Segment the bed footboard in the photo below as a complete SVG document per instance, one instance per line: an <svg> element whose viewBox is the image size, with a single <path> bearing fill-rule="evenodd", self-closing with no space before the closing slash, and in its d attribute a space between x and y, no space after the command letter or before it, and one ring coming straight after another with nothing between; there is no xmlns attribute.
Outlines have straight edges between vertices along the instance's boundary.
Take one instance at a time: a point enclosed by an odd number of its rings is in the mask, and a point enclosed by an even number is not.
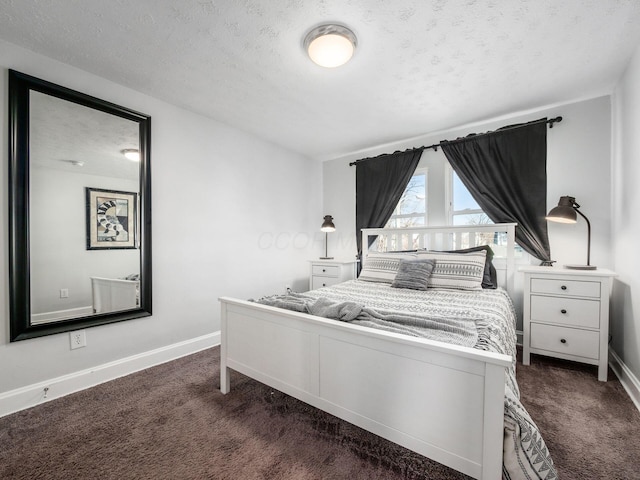
<svg viewBox="0 0 640 480"><path fill-rule="evenodd" d="M490 480L501 479L505 372L512 362L508 356L419 339L230 298L221 298L221 392L230 392L229 368L235 370L362 428L475 478Z"/></svg>

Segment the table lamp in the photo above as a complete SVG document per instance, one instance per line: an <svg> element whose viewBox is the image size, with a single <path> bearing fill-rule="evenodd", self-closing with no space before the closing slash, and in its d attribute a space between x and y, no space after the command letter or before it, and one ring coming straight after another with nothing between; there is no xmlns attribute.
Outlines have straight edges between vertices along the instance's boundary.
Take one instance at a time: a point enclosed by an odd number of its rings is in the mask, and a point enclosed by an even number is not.
<svg viewBox="0 0 640 480"><path fill-rule="evenodd" d="M557 206L551 209L546 217L547 220L560 223L577 223L577 213L584 218L587 224L587 232L588 236L587 245L587 261L586 265L566 265L563 267L570 269L591 270L595 270L597 267L590 264L591 227L588 218L579 210L580 205L575 202L575 198L570 196L561 196Z"/></svg>
<svg viewBox="0 0 640 480"><path fill-rule="evenodd" d="M319 259L334 259L328 256L328 232L335 232L336 228L333 222L333 217L330 215L324 215L324 221L321 227L321 231L325 232L325 256Z"/></svg>

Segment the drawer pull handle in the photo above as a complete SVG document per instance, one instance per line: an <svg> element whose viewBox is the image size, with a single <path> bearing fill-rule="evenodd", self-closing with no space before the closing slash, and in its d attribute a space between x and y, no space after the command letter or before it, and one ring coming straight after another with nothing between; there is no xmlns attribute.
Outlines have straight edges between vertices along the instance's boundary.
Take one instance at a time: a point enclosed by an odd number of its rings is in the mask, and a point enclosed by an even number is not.
<svg viewBox="0 0 640 480"><path fill-rule="evenodd" d="M326 287L326 285L327 284L323 283L323 287Z"/></svg>
<svg viewBox="0 0 640 480"><path fill-rule="evenodd" d="M563 290L567 290L567 286L566 285L562 285L561 288Z"/></svg>
<svg viewBox="0 0 640 480"><path fill-rule="evenodd" d="M327 271L324 269L321 271L324 273Z"/></svg>
<svg viewBox="0 0 640 480"><path fill-rule="evenodd" d="M563 338L559 341L561 341L561 343L566 344L567 342L567 340Z"/></svg>
<svg viewBox="0 0 640 480"><path fill-rule="evenodd" d="M567 312L567 310L566 309L562 309L561 312L562 314L566 314Z"/></svg>

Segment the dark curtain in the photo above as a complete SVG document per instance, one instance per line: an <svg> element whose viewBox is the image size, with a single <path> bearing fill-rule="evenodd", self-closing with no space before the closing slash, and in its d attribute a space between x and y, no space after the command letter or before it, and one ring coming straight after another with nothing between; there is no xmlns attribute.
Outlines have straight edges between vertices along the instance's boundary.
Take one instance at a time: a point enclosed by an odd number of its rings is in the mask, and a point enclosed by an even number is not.
<svg viewBox="0 0 640 480"><path fill-rule="evenodd" d="M422 148L382 155L377 157L356 162L356 231L358 258L362 255L362 228L383 228L391 216L414 172L420 159L423 150ZM373 237L368 244L374 243Z"/></svg>
<svg viewBox="0 0 640 480"><path fill-rule="evenodd" d="M446 141L439 143L453 168L478 204L494 223L517 222L516 240L523 249L542 261L550 261L550 251L547 231L546 212L547 183L546 176L547 127L547 118L526 124L509 126L497 131L467 137L453 141Z"/></svg>

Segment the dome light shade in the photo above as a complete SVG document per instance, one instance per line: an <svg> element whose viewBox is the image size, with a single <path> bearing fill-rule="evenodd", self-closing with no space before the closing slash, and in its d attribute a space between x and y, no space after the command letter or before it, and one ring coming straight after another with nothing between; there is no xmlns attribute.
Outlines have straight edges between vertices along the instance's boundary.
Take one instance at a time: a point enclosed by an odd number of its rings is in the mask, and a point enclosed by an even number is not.
<svg viewBox="0 0 640 480"><path fill-rule="evenodd" d="M328 24L317 27L311 30L306 36L304 40L304 47L312 61L321 66L328 68L334 68L345 64L351 59L355 51L357 44L357 40L354 33L346 27L333 24Z"/></svg>
<svg viewBox="0 0 640 480"><path fill-rule="evenodd" d="M139 150L135 149L125 149L123 150L122 151L123 155L129 160L139 162L140 160L140 154Z"/></svg>

